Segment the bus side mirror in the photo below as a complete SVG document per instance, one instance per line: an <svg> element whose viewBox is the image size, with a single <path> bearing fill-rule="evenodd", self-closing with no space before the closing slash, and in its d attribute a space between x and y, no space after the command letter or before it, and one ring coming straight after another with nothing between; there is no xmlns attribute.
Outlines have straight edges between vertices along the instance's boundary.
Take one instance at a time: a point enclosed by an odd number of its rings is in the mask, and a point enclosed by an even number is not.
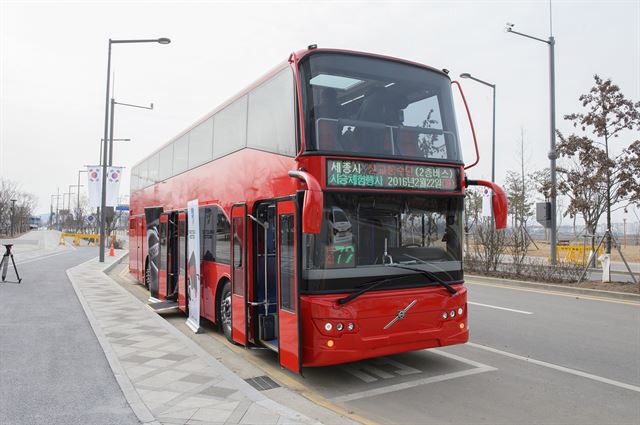
<svg viewBox="0 0 640 425"><path fill-rule="evenodd" d="M306 234L319 234L321 229L323 206L323 195L321 187L315 178L306 172L296 170L292 170L287 173L290 177L295 178L305 183L307 187L304 194L302 216L302 232Z"/></svg>
<svg viewBox="0 0 640 425"><path fill-rule="evenodd" d="M508 205L507 198L502 188L498 185L486 180L466 180L466 186L476 185L491 188L493 193L492 198L492 205L496 229L505 229L507 226L507 217Z"/></svg>

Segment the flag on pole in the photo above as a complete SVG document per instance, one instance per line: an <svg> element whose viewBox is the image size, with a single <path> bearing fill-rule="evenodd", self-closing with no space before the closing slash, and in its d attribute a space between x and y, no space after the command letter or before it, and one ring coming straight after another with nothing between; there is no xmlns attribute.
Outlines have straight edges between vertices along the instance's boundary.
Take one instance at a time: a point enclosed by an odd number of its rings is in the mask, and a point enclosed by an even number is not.
<svg viewBox="0 0 640 425"><path fill-rule="evenodd" d="M101 166L87 166L87 176L88 180L87 185L89 198L89 202L90 208L96 208L100 207L101 203L101 189L102 173Z"/></svg>
<svg viewBox="0 0 640 425"><path fill-rule="evenodd" d="M99 166L87 166L87 176L88 180L87 184L89 197L89 203L91 208L96 208L101 206L102 185L102 167L98 165ZM118 204L119 190L120 184L122 177L122 171L123 167L113 166L109 166L107 169L106 192L106 201L105 206L114 207Z"/></svg>
<svg viewBox="0 0 640 425"><path fill-rule="evenodd" d="M122 168L124 167L109 166L107 169L107 178L106 197L106 201L105 205L110 207L114 207L118 205L119 189L121 180Z"/></svg>

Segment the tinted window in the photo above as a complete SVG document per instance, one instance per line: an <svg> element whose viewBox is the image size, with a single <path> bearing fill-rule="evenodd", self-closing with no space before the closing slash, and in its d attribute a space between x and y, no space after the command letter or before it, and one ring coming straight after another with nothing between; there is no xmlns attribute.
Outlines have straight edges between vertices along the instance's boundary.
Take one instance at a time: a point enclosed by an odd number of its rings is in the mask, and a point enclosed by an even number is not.
<svg viewBox="0 0 640 425"><path fill-rule="evenodd" d="M291 69L285 69L273 78L260 86L250 93L249 98L248 131L248 146L269 151L294 156L295 152L294 87Z"/></svg>
<svg viewBox="0 0 640 425"><path fill-rule="evenodd" d="M159 152L149 158L148 163L149 168L148 169L148 184L153 184L160 180L158 175L159 169Z"/></svg>
<svg viewBox="0 0 640 425"><path fill-rule="evenodd" d="M214 120L214 142L213 157L219 157L237 150L245 146L246 138L247 96L245 96L237 100L215 115Z"/></svg>
<svg viewBox="0 0 640 425"><path fill-rule="evenodd" d="M279 260L280 274L280 300L281 308L295 310L295 280L294 245L294 216L290 214L280 216L279 228L280 240L280 256Z"/></svg>
<svg viewBox="0 0 640 425"><path fill-rule="evenodd" d="M228 264L230 263L230 224L223 212L220 208L217 208L215 232L215 257L217 262Z"/></svg>
<svg viewBox="0 0 640 425"><path fill-rule="evenodd" d="M417 66L384 59L344 54L324 53L308 56L302 65L306 144L308 150L343 152L372 157L399 157L424 160L439 159L462 162L458 139L449 78L444 74Z"/></svg>
<svg viewBox="0 0 640 425"><path fill-rule="evenodd" d="M130 189L132 191L134 191L138 189L138 171L139 167L138 166L134 167L133 167L131 172Z"/></svg>
<svg viewBox="0 0 640 425"><path fill-rule="evenodd" d="M185 265L186 251L186 239L185 228L186 228L184 220L180 220L178 228L179 240L179 273L181 277L186 275Z"/></svg>
<svg viewBox="0 0 640 425"><path fill-rule="evenodd" d="M148 160L143 161L139 166L139 188L143 188L148 186Z"/></svg>
<svg viewBox="0 0 640 425"><path fill-rule="evenodd" d="M201 235L200 239L201 243L201 257L202 261L215 261L215 217L216 207L202 207L199 212L200 228Z"/></svg>
<svg viewBox="0 0 640 425"><path fill-rule="evenodd" d="M188 152L189 148L188 143L188 135L184 135L178 139L173 143L174 148L173 151L173 175L176 175L185 171L188 169Z"/></svg>
<svg viewBox="0 0 640 425"><path fill-rule="evenodd" d="M172 176L173 164L173 144L169 144L160 151L159 156L159 179L164 180Z"/></svg>
<svg viewBox="0 0 640 425"><path fill-rule="evenodd" d="M188 166L190 169L209 161L212 159L213 133L213 118L211 118L196 127L189 133Z"/></svg>

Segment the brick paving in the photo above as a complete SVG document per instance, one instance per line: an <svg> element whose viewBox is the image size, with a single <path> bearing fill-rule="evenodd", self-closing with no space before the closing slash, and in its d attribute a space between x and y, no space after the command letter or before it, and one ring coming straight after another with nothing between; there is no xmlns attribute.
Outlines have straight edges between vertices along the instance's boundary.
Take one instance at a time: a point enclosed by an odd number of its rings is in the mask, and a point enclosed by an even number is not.
<svg viewBox="0 0 640 425"><path fill-rule="evenodd" d="M316 422L302 414L271 400L232 372L192 341L148 308L104 273L105 268L117 261L117 256L101 264L95 259L68 270L68 275L126 398L141 422L153 424L310 424Z"/></svg>

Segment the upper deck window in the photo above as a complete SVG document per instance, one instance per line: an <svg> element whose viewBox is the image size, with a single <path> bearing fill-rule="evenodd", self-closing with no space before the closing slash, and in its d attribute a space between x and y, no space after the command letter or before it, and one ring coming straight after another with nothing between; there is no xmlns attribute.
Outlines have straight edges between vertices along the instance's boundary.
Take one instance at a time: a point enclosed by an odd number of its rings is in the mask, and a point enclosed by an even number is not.
<svg viewBox="0 0 640 425"><path fill-rule="evenodd" d="M387 157L420 160L435 160L462 163L458 139L451 94L450 80L443 74L420 67L391 60L340 53L317 53L309 56L301 63L305 120L306 150L366 157Z"/></svg>

